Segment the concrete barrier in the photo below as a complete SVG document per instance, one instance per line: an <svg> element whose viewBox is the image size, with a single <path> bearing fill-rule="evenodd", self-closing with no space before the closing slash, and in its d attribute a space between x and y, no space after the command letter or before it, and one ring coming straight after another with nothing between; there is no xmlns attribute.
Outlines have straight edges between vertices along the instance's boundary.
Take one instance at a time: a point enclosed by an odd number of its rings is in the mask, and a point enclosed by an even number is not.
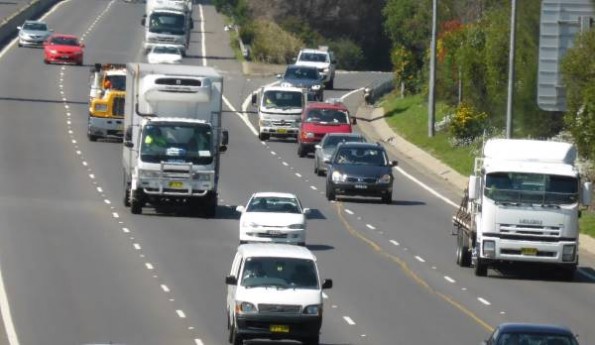
<svg viewBox="0 0 595 345"><path fill-rule="evenodd" d="M2 21L0 24L0 44L4 45L17 34L17 27L21 25L25 20L37 18L47 11L54 5L63 0L33 0L16 12Z"/></svg>

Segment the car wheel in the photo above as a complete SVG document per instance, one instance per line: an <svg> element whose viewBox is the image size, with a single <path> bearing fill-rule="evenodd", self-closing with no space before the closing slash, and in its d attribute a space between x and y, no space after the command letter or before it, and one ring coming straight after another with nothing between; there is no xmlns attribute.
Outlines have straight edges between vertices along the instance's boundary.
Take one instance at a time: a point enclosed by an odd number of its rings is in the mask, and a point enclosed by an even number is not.
<svg viewBox="0 0 595 345"><path fill-rule="evenodd" d="M331 201L336 200L336 196L333 190L332 191L332 187L327 186L326 190L326 194L327 200Z"/></svg>
<svg viewBox="0 0 595 345"><path fill-rule="evenodd" d="M22 47L23 45L20 43L18 43L18 47Z"/></svg>
<svg viewBox="0 0 595 345"><path fill-rule="evenodd" d="M483 263L480 258L477 258L477 262L475 263L474 272L476 276L484 277L487 276L488 267L487 264Z"/></svg>
<svg viewBox="0 0 595 345"><path fill-rule="evenodd" d="M298 156L301 158L302 158L306 156L306 150L304 146L300 144L298 147L297 152Z"/></svg>
<svg viewBox="0 0 595 345"><path fill-rule="evenodd" d="M320 342L319 337L320 336L314 336L316 337L306 338L302 343L305 345L319 345Z"/></svg>
<svg viewBox="0 0 595 345"><path fill-rule="evenodd" d="M325 87L329 90L333 90L334 88L334 78L330 79L327 83Z"/></svg>
<svg viewBox="0 0 595 345"><path fill-rule="evenodd" d="M206 200L205 201L205 208L204 213L206 218L213 218L216 216L217 204L217 195L214 193L210 192L207 196Z"/></svg>
<svg viewBox="0 0 595 345"><path fill-rule="evenodd" d="M390 192L382 196L382 202L386 204L392 204L392 192Z"/></svg>

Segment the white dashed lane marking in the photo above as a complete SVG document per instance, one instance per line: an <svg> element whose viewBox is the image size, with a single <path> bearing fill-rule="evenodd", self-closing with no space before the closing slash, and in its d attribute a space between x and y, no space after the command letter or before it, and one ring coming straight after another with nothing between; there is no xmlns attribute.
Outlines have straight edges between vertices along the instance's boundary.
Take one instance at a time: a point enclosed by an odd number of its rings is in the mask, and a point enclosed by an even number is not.
<svg viewBox="0 0 595 345"><path fill-rule="evenodd" d="M315 186L311 186L309 187L313 190L317 190L317 187Z"/></svg>
<svg viewBox="0 0 595 345"><path fill-rule="evenodd" d="M113 218L119 218L119 214L115 212L112 213Z"/></svg>
<svg viewBox="0 0 595 345"><path fill-rule="evenodd" d="M444 276L444 279L451 283L455 283L456 281L452 278L448 276Z"/></svg>
<svg viewBox="0 0 595 345"><path fill-rule="evenodd" d="M170 291L169 287L166 285L165 284L161 284L161 287L164 292L169 293Z"/></svg>
<svg viewBox="0 0 595 345"><path fill-rule="evenodd" d="M348 316L343 316L343 319L350 325L355 325L356 323Z"/></svg>
<svg viewBox="0 0 595 345"><path fill-rule="evenodd" d="M299 179L300 178L303 176L299 173L295 173L295 177L296 175Z"/></svg>
<svg viewBox="0 0 595 345"><path fill-rule="evenodd" d="M485 299L481 297L476 298L483 304L485 305L489 305L487 306L491 305L491 303Z"/></svg>
<svg viewBox="0 0 595 345"><path fill-rule="evenodd" d="M352 215L355 213L349 209L345 209L345 212L351 215Z"/></svg>
<svg viewBox="0 0 595 345"><path fill-rule="evenodd" d="M285 166L286 166L290 165L286 162L283 162L281 163Z"/></svg>
<svg viewBox="0 0 595 345"><path fill-rule="evenodd" d="M389 242L394 245L397 246L399 246L399 242L398 242L394 240L390 240Z"/></svg>
<svg viewBox="0 0 595 345"><path fill-rule="evenodd" d="M425 258L424 260L423 258L419 256L415 256L415 259L419 261L420 262L424 263L425 262Z"/></svg>
<svg viewBox="0 0 595 345"><path fill-rule="evenodd" d="M373 230L377 229L373 226L369 224L366 224L366 228L367 227L372 230Z"/></svg>
<svg viewBox="0 0 595 345"><path fill-rule="evenodd" d="M140 244L136 243L133 243L133 248L134 246L135 250L141 250L141 248Z"/></svg>
<svg viewBox="0 0 595 345"><path fill-rule="evenodd" d="M145 263L146 268L149 270L153 270L154 268L154 266L150 263L146 262L148 263ZM158 276L154 276L155 278Z"/></svg>
<svg viewBox="0 0 595 345"><path fill-rule="evenodd" d="M184 319L185 317L186 319L186 316L184 312L182 311L184 310L178 309L177 308L176 312L180 318Z"/></svg>

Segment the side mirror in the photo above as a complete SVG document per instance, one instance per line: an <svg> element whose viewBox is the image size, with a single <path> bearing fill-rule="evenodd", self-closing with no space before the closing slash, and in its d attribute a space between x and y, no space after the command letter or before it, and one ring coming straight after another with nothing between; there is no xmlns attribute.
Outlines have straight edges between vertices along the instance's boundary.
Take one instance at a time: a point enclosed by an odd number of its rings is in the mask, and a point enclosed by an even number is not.
<svg viewBox="0 0 595 345"><path fill-rule="evenodd" d="M236 211L242 213L245 211L245 207L242 205L240 205L236 207Z"/></svg>
<svg viewBox="0 0 595 345"><path fill-rule="evenodd" d="M391 161L390 160L389 165L393 167L398 166L398 161L394 160L396 161Z"/></svg>
<svg viewBox="0 0 595 345"><path fill-rule="evenodd" d="M81 43L80 46L81 48L85 48L85 44L83 43Z"/></svg>
<svg viewBox="0 0 595 345"><path fill-rule="evenodd" d="M21 30L23 28L21 26L17 26L17 30Z"/></svg>
<svg viewBox="0 0 595 345"><path fill-rule="evenodd" d="M282 74L277 74L275 75L277 79L281 79L282 78Z"/></svg>
<svg viewBox="0 0 595 345"><path fill-rule="evenodd" d="M331 162L331 160L329 159L324 159L323 162L327 164L330 164Z"/></svg>
<svg viewBox="0 0 595 345"><path fill-rule="evenodd" d="M351 123L352 125L356 125L357 123L357 119L354 117L351 118Z"/></svg>
<svg viewBox="0 0 595 345"><path fill-rule="evenodd" d="M584 182L582 187L582 204L588 207L591 203L592 191L592 182Z"/></svg>
<svg viewBox="0 0 595 345"><path fill-rule="evenodd" d="M131 142L132 140L132 127L130 126L128 126L125 131L124 135L124 139L125 143L126 141Z"/></svg>
<svg viewBox="0 0 595 345"><path fill-rule="evenodd" d="M220 146L219 151L220 152L222 153L227 151L227 146Z"/></svg>
<svg viewBox="0 0 595 345"><path fill-rule="evenodd" d="M229 143L229 134L228 130L222 130L222 146L227 146Z"/></svg>
<svg viewBox="0 0 595 345"><path fill-rule="evenodd" d="M141 25L144 26L145 26L146 21L145 18L142 18L141 21Z"/></svg>
<svg viewBox="0 0 595 345"><path fill-rule="evenodd" d="M251 102L253 106L256 106L257 104L257 94L255 93L252 94Z"/></svg>
<svg viewBox="0 0 595 345"><path fill-rule="evenodd" d="M133 142L131 141L124 141L124 146L128 148L133 148L134 146Z"/></svg>
<svg viewBox="0 0 595 345"><path fill-rule="evenodd" d="M303 214L308 215L311 213L311 209L309 208L304 208L303 210Z"/></svg>
<svg viewBox="0 0 595 345"><path fill-rule="evenodd" d="M480 187L481 181L479 177L474 175L473 175L469 177L468 186L468 196L470 200L475 200L479 199L481 194L480 191Z"/></svg>
<svg viewBox="0 0 595 345"><path fill-rule="evenodd" d="M315 149L320 149L323 147L319 144L316 144L315 147Z"/></svg>
<svg viewBox="0 0 595 345"><path fill-rule="evenodd" d="M326 279L323 281L322 288L323 289L329 289L333 287L333 283L332 279Z"/></svg>
<svg viewBox="0 0 595 345"><path fill-rule="evenodd" d="M231 276L226 276L225 281L226 285L237 285L237 278L234 276L233 276L229 275Z"/></svg>
<svg viewBox="0 0 595 345"><path fill-rule="evenodd" d="M296 59L298 58L294 57L290 60L294 63L298 60Z"/></svg>

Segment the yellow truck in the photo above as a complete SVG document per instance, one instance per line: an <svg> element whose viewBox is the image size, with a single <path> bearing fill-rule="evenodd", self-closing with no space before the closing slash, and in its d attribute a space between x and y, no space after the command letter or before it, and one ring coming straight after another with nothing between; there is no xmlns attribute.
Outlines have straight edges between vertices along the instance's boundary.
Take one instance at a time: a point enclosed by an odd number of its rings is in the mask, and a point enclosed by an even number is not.
<svg viewBox="0 0 595 345"><path fill-rule="evenodd" d="M123 136L123 132L126 77L126 66L122 64L103 64L97 63L91 68L90 79L90 95L89 106L88 129L87 137L91 141L96 141L99 139L111 139L122 140Z"/></svg>

